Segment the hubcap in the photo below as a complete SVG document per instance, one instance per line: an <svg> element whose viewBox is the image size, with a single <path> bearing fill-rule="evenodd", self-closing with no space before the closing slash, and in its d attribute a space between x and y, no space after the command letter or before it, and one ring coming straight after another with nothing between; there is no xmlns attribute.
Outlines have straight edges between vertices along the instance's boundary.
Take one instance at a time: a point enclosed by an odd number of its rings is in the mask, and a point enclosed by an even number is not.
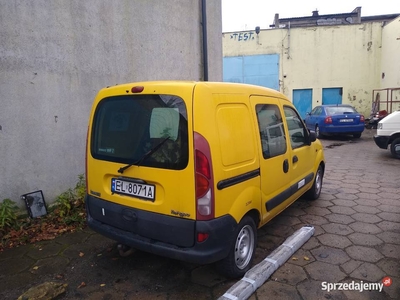
<svg viewBox="0 0 400 300"><path fill-rule="evenodd" d="M235 246L235 259L236 265L239 269L243 269L246 268L250 261L254 250L254 234L251 226L246 224L238 234Z"/></svg>
<svg viewBox="0 0 400 300"><path fill-rule="evenodd" d="M322 184L321 175L321 171L322 170L318 169L315 180L315 193L317 194L321 193L320 192Z"/></svg>
<svg viewBox="0 0 400 300"><path fill-rule="evenodd" d="M394 147L394 149L397 155L400 156L400 144L396 144Z"/></svg>

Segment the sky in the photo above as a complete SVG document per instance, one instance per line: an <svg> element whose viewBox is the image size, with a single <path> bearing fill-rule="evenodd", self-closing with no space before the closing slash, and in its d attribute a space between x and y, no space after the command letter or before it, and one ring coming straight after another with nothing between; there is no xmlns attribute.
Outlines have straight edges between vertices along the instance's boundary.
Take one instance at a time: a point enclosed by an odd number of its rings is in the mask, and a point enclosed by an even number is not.
<svg viewBox="0 0 400 300"><path fill-rule="evenodd" d="M356 7L361 6L361 17L388 14L400 13L400 1L398 0L311 0L222 0L222 26L223 32L253 30L257 25L262 29L268 29L273 22L275 14L278 13L280 18L304 17L312 15L312 11L318 10L320 15L352 12Z"/></svg>

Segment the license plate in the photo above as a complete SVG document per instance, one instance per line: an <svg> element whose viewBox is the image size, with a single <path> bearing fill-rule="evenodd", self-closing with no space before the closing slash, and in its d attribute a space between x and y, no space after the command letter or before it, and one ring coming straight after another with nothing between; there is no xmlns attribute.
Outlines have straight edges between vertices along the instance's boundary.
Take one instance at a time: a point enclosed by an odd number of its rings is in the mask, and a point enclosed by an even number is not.
<svg viewBox="0 0 400 300"><path fill-rule="evenodd" d="M353 122L353 119L340 119L340 122Z"/></svg>
<svg viewBox="0 0 400 300"><path fill-rule="evenodd" d="M111 190L114 194L115 193L123 194L140 198L148 199L153 200L155 199L155 186L153 185L139 183L112 178L111 183Z"/></svg>

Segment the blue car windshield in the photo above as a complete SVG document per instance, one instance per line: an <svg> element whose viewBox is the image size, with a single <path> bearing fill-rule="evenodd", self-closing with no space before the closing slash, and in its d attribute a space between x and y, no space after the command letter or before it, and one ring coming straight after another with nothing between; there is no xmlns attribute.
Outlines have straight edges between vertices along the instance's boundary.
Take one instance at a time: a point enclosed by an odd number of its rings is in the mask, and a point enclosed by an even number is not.
<svg viewBox="0 0 400 300"><path fill-rule="evenodd" d="M353 113L357 113L357 112L353 107L345 106L337 106L333 107L326 107L327 114L330 115L336 114Z"/></svg>

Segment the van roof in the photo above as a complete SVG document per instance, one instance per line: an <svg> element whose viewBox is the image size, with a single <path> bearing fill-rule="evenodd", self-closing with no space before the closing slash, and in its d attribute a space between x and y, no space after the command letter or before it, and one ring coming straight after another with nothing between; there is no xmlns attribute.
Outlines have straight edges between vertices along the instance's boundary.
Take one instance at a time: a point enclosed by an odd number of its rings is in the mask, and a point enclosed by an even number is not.
<svg viewBox="0 0 400 300"><path fill-rule="evenodd" d="M221 82L203 81L191 81L171 80L166 81L147 81L135 82L113 85L115 86L109 86L101 90L107 90L109 94L110 89L124 89L131 90L132 87L137 86L142 86L146 87L151 86L155 87L158 86L170 85L174 85L178 87L192 87L197 86L207 88L218 88L221 93L241 93L246 92L252 95L263 95L267 92L269 94L274 97L278 97L286 99L286 97L280 92L270 88L254 85L242 83Z"/></svg>

